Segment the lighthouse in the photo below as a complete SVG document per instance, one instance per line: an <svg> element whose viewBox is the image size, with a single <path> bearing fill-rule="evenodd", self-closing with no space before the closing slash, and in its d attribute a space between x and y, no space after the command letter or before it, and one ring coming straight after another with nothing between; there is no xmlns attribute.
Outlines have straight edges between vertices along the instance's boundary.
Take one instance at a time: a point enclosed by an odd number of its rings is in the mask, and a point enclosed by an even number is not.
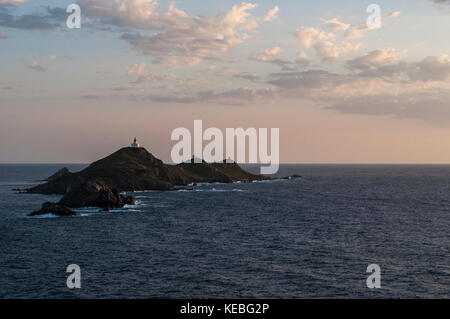
<svg viewBox="0 0 450 319"><path fill-rule="evenodd" d="M132 148L140 148L140 144L136 142L138 141L137 140L135 136L133 143L131 145Z"/></svg>

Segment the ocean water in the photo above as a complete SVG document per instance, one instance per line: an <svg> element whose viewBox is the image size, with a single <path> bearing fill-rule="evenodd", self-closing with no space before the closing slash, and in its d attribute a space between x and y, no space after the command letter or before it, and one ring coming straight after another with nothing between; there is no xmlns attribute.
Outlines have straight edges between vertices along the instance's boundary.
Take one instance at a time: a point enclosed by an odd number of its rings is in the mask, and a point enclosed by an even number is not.
<svg viewBox="0 0 450 319"><path fill-rule="evenodd" d="M109 212L100 212L92 208L80 210L81 217L26 217L46 200L57 201L59 196L18 194L11 189L30 187L66 165L0 165L0 297L5 298L415 298L450 297L450 166L283 165L278 175L301 174L302 179L249 183L200 185L192 191L154 192L132 192L140 204ZM81 268L81 289L68 289L66 285L66 266L77 263ZM381 268L381 288L371 290L366 285L368 264L378 264ZM68 165L72 171L83 169L84 165Z"/></svg>

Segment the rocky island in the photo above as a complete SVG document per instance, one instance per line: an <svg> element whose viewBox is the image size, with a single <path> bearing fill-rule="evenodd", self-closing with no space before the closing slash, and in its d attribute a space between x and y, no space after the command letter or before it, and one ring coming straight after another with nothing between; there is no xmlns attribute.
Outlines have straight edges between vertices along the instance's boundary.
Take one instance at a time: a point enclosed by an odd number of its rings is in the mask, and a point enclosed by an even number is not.
<svg viewBox="0 0 450 319"><path fill-rule="evenodd" d="M144 148L131 146L123 148L108 156L93 163L82 171L72 173L65 167L46 179L44 183L26 190L26 193L45 194L58 194L63 196L58 204L50 203L45 203L40 210L29 215L51 214L66 216L77 215L69 208L88 207L99 207L107 210L122 207L127 204L136 204L135 198L122 196L120 192L152 190L170 191L184 186L193 185L197 183L213 183L218 182L227 183L266 180L271 178L261 175L255 175L243 170L237 163L208 163L204 162L198 163L190 162L173 165L166 164L154 156Z"/></svg>

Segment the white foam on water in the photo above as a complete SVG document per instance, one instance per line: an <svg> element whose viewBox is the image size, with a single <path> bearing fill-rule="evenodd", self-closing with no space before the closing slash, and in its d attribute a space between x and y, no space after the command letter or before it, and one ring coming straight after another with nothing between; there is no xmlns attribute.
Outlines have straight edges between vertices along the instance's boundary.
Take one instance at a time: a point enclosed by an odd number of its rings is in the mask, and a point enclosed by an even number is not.
<svg viewBox="0 0 450 319"><path fill-rule="evenodd" d="M136 194L141 193L145 193L154 192L158 192L154 190L142 190L140 191L133 191L129 193L133 193ZM125 194L127 193L129 192L125 192Z"/></svg>
<svg viewBox="0 0 450 319"><path fill-rule="evenodd" d="M250 192L249 190L241 189L220 189L213 188L209 189L195 189L192 191L197 192Z"/></svg>
<svg viewBox="0 0 450 319"><path fill-rule="evenodd" d="M199 182L201 183L197 183L197 186L204 186L209 184L210 183Z"/></svg>
<svg viewBox="0 0 450 319"><path fill-rule="evenodd" d="M31 218L56 218L59 216L50 213L48 214L39 215L35 216L31 216Z"/></svg>
<svg viewBox="0 0 450 319"><path fill-rule="evenodd" d="M253 183L274 183L272 182L286 181L283 179L274 179L270 180L255 180L251 182Z"/></svg>
<svg viewBox="0 0 450 319"><path fill-rule="evenodd" d="M80 214L83 213L96 213L101 211L101 209L97 207L82 207L84 208L79 208L71 209L74 211Z"/></svg>
<svg viewBox="0 0 450 319"><path fill-rule="evenodd" d="M128 210L124 208L117 208L116 209L112 209L108 212L114 213L121 212L125 212Z"/></svg>

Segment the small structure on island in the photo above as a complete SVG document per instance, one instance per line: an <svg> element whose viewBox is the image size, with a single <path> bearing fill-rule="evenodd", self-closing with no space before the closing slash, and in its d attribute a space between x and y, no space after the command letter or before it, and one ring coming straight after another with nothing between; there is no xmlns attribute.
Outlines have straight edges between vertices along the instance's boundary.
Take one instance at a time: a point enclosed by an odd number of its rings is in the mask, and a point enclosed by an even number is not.
<svg viewBox="0 0 450 319"><path fill-rule="evenodd" d="M133 143L131 144L131 148L140 148L140 144L136 142L138 141L137 140L135 136Z"/></svg>
<svg viewBox="0 0 450 319"><path fill-rule="evenodd" d="M235 161L229 157L228 158L223 160L223 163L226 164L235 164Z"/></svg>

